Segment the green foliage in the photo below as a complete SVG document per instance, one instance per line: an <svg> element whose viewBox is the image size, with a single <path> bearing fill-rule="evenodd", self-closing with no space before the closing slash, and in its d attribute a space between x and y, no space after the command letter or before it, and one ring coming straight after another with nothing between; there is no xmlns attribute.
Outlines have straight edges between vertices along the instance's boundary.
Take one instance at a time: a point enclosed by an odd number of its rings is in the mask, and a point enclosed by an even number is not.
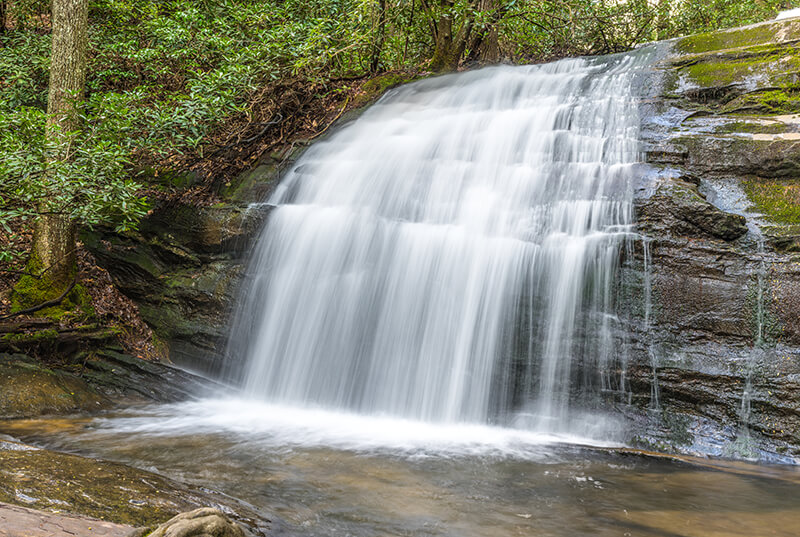
<svg viewBox="0 0 800 537"><path fill-rule="evenodd" d="M112 224L120 231L133 227L147 209L146 201L137 195L138 185L128 177L129 152L121 140L124 133L115 134L112 128L96 115L84 117L85 128L81 132L47 136L46 113L36 108L22 107L14 113L0 113L0 176L4 179L0 185L0 225L8 232L10 221L18 218L32 219L42 212L66 214L72 219L85 225ZM68 151L64 153L62 144L68 145Z"/></svg>
<svg viewBox="0 0 800 537"><path fill-rule="evenodd" d="M501 29L506 49L518 56L551 58L569 55L619 52L641 43L770 20L781 10L796 5L797 1L774 0L662 0L654 2L649 0L630 0L623 2L597 2L593 0L544 0L540 2L518 1L505 19Z"/></svg>
<svg viewBox="0 0 800 537"><path fill-rule="evenodd" d="M471 0L386 0L382 18L378 0L90 0L89 72L81 133L59 133L70 141L67 158L53 158L62 152L45 133L50 34L47 0L13 0L8 3L11 23L0 36L0 227L8 231L11 221L34 218L40 210L63 212L84 225L112 224L121 230L132 228L147 209L131 171L144 165L159 169L158 163L183 153L202 156L208 135L234 115L249 116L252 96L280 80L312 80L322 87L331 79L366 76L375 57L379 71L425 68L433 57L434 41L431 28L445 17L452 21L454 35L469 27L474 38L496 28L502 56L519 61L535 61L568 55L615 52L642 42L767 19L786 6L784 0L629 0L621 3L590 0L498 0L494 2ZM470 40L461 60L470 57L474 40ZM14 255L0 247L0 260Z"/></svg>

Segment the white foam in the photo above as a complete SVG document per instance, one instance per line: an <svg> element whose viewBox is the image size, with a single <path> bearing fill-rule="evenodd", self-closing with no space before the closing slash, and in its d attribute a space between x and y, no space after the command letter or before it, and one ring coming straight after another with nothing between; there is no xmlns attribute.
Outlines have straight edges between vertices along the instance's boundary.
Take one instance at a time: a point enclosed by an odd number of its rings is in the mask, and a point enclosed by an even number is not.
<svg viewBox="0 0 800 537"><path fill-rule="evenodd" d="M96 433L121 433L175 437L203 434L219 434L232 435L235 442L260 445L266 448L287 447L315 448L320 447L359 451L387 451L399 454L490 455L537 458L551 451L546 447L563 443L601 447L613 447L613 443L589 439L574 435L540 433L527 430L463 423L433 423L376 415L364 415L309 408L299 408L241 399L208 399L198 401L151 407L114 418L103 418L95 421Z"/></svg>

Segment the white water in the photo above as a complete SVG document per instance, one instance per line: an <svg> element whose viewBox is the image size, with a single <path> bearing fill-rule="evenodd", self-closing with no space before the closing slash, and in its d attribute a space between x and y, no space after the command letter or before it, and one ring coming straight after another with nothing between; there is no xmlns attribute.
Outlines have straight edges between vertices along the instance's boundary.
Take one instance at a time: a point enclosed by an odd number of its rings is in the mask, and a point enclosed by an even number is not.
<svg viewBox="0 0 800 537"><path fill-rule="evenodd" d="M574 59L541 66L500 67L428 80L393 91L351 125L312 147L285 177L270 201L275 206L249 266L249 283L236 318L231 356L245 356L244 384L247 395L287 407L307 407L437 423L509 424L551 432L571 431L593 406L596 393L613 391L620 375L613 341L615 276L623 244L633 236L632 173L638 158L638 115L630 84L647 54L640 53L599 59Z"/></svg>
<svg viewBox="0 0 800 537"><path fill-rule="evenodd" d="M775 20L782 20L792 18L800 17L800 7L795 9L787 10L779 12Z"/></svg>
<svg viewBox="0 0 800 537"><path fill-rule="evenodd" d="M491 456L520 458L529 460L552 457L552 450L545 447L554 443L600 447L617 447L621 444L599 440L590 440L583 436L556 434L464 423L436 424L416 420L331 411L323 409L272 404L244 399L207 399L196 401L149 407L94 420L90 434L115 436L121 434L175 438L203 434L220 434L242 446L251 446L258 449L331 448L359 452L389 452L394 455L425 456Z"/></svg>

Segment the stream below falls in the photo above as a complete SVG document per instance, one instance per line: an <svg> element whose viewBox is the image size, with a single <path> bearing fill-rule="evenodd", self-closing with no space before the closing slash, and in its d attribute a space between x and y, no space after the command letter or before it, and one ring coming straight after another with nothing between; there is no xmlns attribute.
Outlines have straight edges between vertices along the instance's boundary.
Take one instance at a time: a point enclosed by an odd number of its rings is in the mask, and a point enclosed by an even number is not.
<svg viewBox="0 0 800 537"><path fill-rule="evenodd" d="M171 405L139 408L92 418L82 417L11 421L0 424L0 431L46 447L114 460L232 495L279 519L276 534L298 536L535 536L539 537L596 536L679 537L796 536L800 527L800 468L649 456L609 445L581 445L581 438L556 436L515 429L469 425L433 425L420 422L284 407L242 400L209 400Z"/></svg>

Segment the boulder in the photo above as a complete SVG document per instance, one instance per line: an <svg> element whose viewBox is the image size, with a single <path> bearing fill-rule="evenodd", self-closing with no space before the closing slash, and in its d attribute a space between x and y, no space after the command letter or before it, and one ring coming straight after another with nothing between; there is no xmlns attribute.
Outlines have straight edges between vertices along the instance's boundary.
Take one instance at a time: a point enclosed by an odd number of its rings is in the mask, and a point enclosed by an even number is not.
<svg viewBox="0 0 800 537"><path fill-rule="evenodd" d="M245 533L239 525L229 520L221 511L211 508L201 508L180 514L160 525L151 533L148 537L245 537Z"/></svg>

